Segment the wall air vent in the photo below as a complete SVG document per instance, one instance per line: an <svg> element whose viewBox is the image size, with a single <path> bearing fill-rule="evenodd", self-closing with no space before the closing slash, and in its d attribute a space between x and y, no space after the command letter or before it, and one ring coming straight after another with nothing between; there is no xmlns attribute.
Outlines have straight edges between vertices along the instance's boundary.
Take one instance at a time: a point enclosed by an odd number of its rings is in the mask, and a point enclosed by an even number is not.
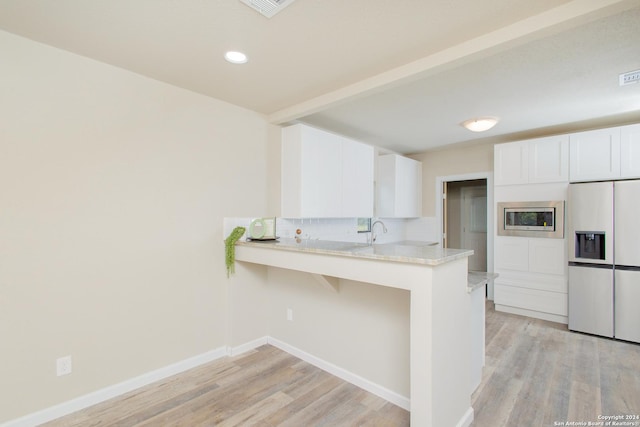
<svg viewBox="0 0 640 427"><path fill-rule="evenodd" d="M619 84L620 86L627 85L639 82L640 80L640 70L635 70L637 71L633 71L622 74L619 75Z"/></svg>
<svg viewBox="0 0 640 427"><path fill-rule="evenodd" d="M296 0L239 0L243 3L249 6L268 18L270 18L290 4Z"/></svg>

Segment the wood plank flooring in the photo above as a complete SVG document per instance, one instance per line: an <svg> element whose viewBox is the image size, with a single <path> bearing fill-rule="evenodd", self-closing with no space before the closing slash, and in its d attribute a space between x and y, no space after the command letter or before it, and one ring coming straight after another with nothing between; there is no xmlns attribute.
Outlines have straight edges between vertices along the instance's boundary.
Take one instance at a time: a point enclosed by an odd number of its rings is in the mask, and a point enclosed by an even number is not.
<svg viewBox="0 0 640 427"><path fill-rule="evenodd" d="M474 409L474 427L513 426L552 426L571 421L588 423L602 421L598 419L599 415L640 415L640 345L617 341L568 331L565 325L494 311L492 302L487 302L486 321L486 363L481 384L472 396L472 405Z"/></svg>
<svg viewBox="0 0 640 427"><path fill-rule="evenodd" d="M46 424L47 427L102 426L142 427L153 426L408 426L410 413L271 346L265 346L235 357L218 360ZM502 313L494 312L492 302L487 302L486 363L482 382L471 398L475 413L474 427L527 426L555 426L554 422L579 421L598 421L598 415L640 415L640 346L596 337L568 332L564 325Z"/></svg>
<svg viewBox="0 0 640 427"><path fill-rule="evenodd" d="M44 425L49 427L98 426L279 426L386 426L409 425L409 413L398 407L351 384L337 378L272 346L263 346L257 349L235 357L218 360L51 422Z"/></svg>

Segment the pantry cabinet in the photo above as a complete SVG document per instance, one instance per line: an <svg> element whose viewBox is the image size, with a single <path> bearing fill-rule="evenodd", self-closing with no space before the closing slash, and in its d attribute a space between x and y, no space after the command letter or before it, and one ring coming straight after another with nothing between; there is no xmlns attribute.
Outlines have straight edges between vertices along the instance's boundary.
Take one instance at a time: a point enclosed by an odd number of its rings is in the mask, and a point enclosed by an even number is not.
<svg viewBox="0 0 640 427"><path fill-rule="evenodd" d="M404 218L420 217L422 213L422 163L410 158L394 154L380 155L378 159L377 181L376 216L387 218L391 217Z"/></svg>
<svg viewBox="0 0 640 427"><path fill-rule="evenodd" d="M282 129L281 186L281 217L301 217L321 218L326 217L373 217L374 177L374 150L371 146L334 134L302 124L298 124Z"/></svg>
<svg viewBox="0 0 640 427"><path fill-rule="evenodd" d="M504 185L533 184L542 183L565 182L569 179L569 139L567 135L560 135L510 143L494 145L494 173L495 185L499 186Z"/></svg>
<svg viewBox="0 0 640 427"><path fill-rule="evenodd" d="M497 310L530 316L563 323L567 323L568 305L568 281L566 271L567 266L566 241L561 239L530 238L495 236L495 272L499 274L494 283L494 300Z"/></svg>

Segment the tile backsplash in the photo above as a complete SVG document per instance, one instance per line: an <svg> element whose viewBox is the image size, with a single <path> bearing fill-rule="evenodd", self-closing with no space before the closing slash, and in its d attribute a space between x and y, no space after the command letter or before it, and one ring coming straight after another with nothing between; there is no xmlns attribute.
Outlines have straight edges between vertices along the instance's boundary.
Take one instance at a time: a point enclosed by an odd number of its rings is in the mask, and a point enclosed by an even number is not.
<svg viewBox="0 0 640 427"><path fill-rule="evenodd" d="M357 218L276 218L276 235L282 238L293 238L326 240L367 243L371 237L369 233L357 233ZM386 226L387 232L384 234L382 225L375 225L376 243L385 243L404 240L429 241L438 241L437 234L437 225L436 218L430 217L408 219L388 218L372 218L372 223L378 219ZM223 229L223 236L228 236L236 226L242 226L248 229L249 225L254 218L224 218ZM300 230L300 234L296 234L296 230Z"/></svg>

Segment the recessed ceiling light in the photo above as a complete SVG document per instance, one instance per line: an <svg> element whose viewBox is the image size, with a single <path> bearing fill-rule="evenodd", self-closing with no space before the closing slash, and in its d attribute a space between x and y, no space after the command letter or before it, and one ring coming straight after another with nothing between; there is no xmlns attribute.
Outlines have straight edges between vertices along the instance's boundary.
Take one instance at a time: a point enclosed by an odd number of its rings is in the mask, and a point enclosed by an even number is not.
<svg viewBox="0 0 640 427"><path fill-rule="evenodd" d="M490 129L496 125L498 121L498 117L479 117L464 121L461 125L471 131L476 132L481 132L486 131Z"/></svg>
<svg viewBox="0 0 640 427"><path fill-rule="evenodd" d="M247 62L247 57L244 53L236 51L227 51L224 56L227 61L234 64L243 64Z"/></svg>

